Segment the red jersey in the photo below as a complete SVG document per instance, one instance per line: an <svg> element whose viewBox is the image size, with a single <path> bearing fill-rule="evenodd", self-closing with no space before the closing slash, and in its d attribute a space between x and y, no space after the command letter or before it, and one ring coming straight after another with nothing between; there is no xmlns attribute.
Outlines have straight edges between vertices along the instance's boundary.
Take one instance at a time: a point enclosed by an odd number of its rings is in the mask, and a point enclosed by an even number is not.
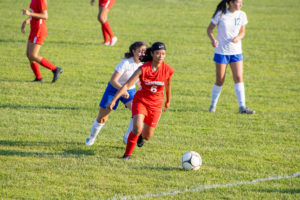
<svg viewBox="0 0 300 200"><path fill-rule="evenodd" d="M31 27L31 31L36 33L39 34L43 34L43 35L47 34L46 21L45 19L39 19L32 17L31 17L30 21ZM47 1L45 0L32 0L30 6L30 11L34 13L40 13L43 11L47 10Z"/></svg>
<svg viewBox="0 0 300 200"><path fill-rule="evenodd" d="M139 79L140 79L141 86L140 90L137 91L134 97L137 100L142 102L147 106L153 109L161 109L163 105L164 99L164 87L168 79L173 75L174 71L174 69L164 62L163 61L161 65L156 72L153 72L151 67L152 61L151 61L144 64L140 67L142 70L142 74Z"/></svg>

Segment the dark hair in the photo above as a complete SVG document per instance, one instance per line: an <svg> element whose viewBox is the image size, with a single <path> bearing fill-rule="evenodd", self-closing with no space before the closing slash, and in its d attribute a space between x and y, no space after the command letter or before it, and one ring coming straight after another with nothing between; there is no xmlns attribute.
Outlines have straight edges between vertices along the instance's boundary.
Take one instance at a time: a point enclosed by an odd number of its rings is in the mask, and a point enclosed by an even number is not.
<svg viewBox="0 0 300 200"><path fill-rule="evenodd" d="M141 41L138 41L134 42L134 43L130 45L129 50L129 52L126 52L124 55L125 58L129 58L133 57L133 51L141 47L142 46L146 46L147 48L147 44L145 42Z"/></svg>
<svg viewBox="0 0 300 200"><path fill-rule="evenodd" d="M151 47L147 48L145 55L141 61L144 62L152 61L153 59L152 55L151 57L151 52L153 53L154 51L159 50L166 50L166 47L164 43L160 42L156 42L154 43L153 43Z"/></svg>
<svg viewBox="0 0 300 200"><path fill-rule="evenodd" d="M221 0L221 1L217 6L215 13L213 15L214 18L215 16L217 13L217 12L221 10L223 14L225 14L227 6L225 5L228 4L229 6L230 1L236 2L234 1L236 0Z"/></svg>

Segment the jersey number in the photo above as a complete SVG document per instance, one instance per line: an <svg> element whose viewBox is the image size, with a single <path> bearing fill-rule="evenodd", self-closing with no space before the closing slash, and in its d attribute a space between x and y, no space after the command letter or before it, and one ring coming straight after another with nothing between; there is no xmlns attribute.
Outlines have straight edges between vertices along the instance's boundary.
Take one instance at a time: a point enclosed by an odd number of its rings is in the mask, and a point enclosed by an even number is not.
<svg viewBox="0 0 300 200"><path fill-rule="evenodd" d="M238 26L240 25L240 18L235 18L235 25Z"/></svg>
<svg viewBox="0 0 300 200"><path fill-rule="evenodd" d="M150 90L152 93L156 93L157 91L157 86L152 86Z"/></svg>

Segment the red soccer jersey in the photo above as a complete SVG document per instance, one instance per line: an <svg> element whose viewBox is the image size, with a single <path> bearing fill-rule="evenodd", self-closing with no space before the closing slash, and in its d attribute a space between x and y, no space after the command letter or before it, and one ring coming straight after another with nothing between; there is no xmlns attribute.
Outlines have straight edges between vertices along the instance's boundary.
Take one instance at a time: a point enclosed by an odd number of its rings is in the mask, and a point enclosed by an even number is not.
<svg viewBox="0 0 300 200"><path fill-rule="evenodd" d="M144 103L144 104L152 109L156 109L160 110L162 108L164 100L164 87L166 83L167 80L173 75L174 71L174 69L164 62L163 61L161 65L159 68L156 72L153 72L151 67L152 61L151 61L144 64L140 67L142 70L142 74L140 78L141 87L139 91L137 91L134 97L135 99L140 101Z"/></svg>
<svg viewBox="0 0 300 200"><path fill-rule="evenodd" d="M39 19L32 17L31 18L30 22L31 26L31 31L34 32L38 33L39 32L44 32L41 34L47 34L46 24L45 19ZM32 0L30 6L30 11L34 13L41 13L43 11L47 10L47 4L46 0Z"/></svg>

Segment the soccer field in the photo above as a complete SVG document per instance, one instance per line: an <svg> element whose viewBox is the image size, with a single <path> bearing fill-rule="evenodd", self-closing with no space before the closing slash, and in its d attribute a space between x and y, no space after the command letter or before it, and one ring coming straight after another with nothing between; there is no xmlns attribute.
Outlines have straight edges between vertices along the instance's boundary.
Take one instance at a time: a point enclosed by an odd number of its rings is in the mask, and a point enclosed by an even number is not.
<svg viewBox="0 0 300 200"><path fill-rule="evenodd" d="M206 34L206 29L219 0L117 0L108 17L112 29L119 39L114 47L104 47L100 26L96 19L98 11L97 2L92 7L88 0L48 0L48 35L39 54L65 70L58 81L52 85L52 72L40 67L45 83L32 83L34 77L25 53L29 31L29 24L24 35L20 31L21 24L26 17L22 15L22 8L29 8L30 0L0 0L0 199L181 199L300 199L300 28L300 0L278 0L244 1L242 10L246 12L249 21L243 41L244 73L247 106L256 111L255 115L239 115L231 71L227 68L225 84L215 113L208 113L212 86L215 80L215 66L212 60L214 51ZM166 62L175 69L172 81L172 97L170 109L162 115L153 138L141 148L136 148L130 161L120 159L125 149L122 139L130 119L130 112L120 104L117 112L112 112L108 121L99 134L94 145L89 148L83 144L89 135L91 126L98 113L98 104L115 67L123 57L130 44L140 39L149 44L158 41L165 42L167 49ZM198 171L183 171L180 162L181 156L190 149L201 154L203 163Z"/></svg>

